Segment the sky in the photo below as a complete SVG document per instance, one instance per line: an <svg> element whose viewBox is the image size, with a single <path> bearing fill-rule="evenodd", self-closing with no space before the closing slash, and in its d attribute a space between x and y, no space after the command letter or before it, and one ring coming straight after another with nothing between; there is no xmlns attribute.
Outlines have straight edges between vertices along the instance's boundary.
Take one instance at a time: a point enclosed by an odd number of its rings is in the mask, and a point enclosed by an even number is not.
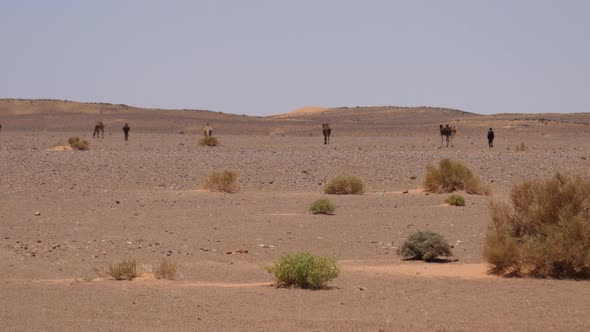
<svg viewBox="0 0 590 332"><path fill-rule="evenodd" d="M482 114L509 113L590 112L590 0L423 0L167 0L0 0L0 98L43 98L95 102L122 103L140 107L205 109L237 114L266 115L285 113L303 106L339 107L344 106L426 106L454 108Z"/></svg>

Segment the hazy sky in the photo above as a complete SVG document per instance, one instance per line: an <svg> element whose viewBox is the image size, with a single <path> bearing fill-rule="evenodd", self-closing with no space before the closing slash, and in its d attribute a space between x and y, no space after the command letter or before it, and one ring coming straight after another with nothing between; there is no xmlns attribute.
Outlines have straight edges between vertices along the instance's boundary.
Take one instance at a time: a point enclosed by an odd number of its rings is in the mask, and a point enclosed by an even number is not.
<svg viewBox="0 0 590 332"><path fill-rule="evenodd" d="M122 103L139 106L169 108L197 108L241 114L265 115L287 112L304 105L325 106L389 105L450 107L478 113L525 112L588 112L590 106L590 1L580 0L406 0L238 0L232 1L92 0L0 0L0 98L45 98Z"/></svg>

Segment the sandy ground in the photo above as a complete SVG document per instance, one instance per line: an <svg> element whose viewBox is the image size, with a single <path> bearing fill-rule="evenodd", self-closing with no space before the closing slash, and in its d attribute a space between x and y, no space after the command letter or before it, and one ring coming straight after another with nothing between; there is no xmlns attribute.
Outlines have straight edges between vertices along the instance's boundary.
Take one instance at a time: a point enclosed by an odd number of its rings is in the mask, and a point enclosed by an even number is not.
<svg viewBox="0 0 590 332"><path fill-rule="evenodd" d="M452 149L439 149L440 137L427 135L358 137L335 134L329 147L319 137L221 135L222 146L213 148L198 147L196 135L132 133L128 143L114 132L103 140L92 140L88 132L77 135L91 141L91 151L47 151L66 142L73 132L47 131L3 131L0 135L0 326L7 330L274 330L589 330L587 307L590 285L587 281L504 279L489 275L481 253L485 230L490 220L488 208L491 199L503 199L515 183L529 178L550 176L557 171L590 175L590 136L583 131L571 134L565 125L546 135L517 132L500 134L492 151L484 140L460 135ZM329 290L315 291L272 288L272 277L261 268L283 254L302 251L337 257L342 271ZM491 197L466 195L467 207L459 208L443 205L444 196L420 191L426 165L445 157L463 160L494 190ZM424 228L442 233L453 246L454 262L433 264L401 261L396 251L408 234ZM106 280L101 274L110 261L136 256L148 271L165 257L179 263L178 280L156 280L148 273L134 281ZM362 196L328 196L338 206L334 216L313 216L306 211L311 202L321 197L324 181L340 173L362 176L369 189ZM210 171L223 169L239 171L240 191L234 195L202 191L202 180ZM525 152L514 152L513 145L522 141L530 148ZM226 254L244 248L248 253Z"/></svg>

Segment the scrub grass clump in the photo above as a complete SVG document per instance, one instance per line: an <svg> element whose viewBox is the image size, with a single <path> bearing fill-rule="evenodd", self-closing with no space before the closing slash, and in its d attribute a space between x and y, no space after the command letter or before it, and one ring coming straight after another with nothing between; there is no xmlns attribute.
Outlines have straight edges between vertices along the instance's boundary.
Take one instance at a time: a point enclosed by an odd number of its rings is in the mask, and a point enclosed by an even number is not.
<svg viewBox="0 0 590 332"><path fill-rule="evenodd" d="M72 137L68 139L68 143L72 149L76 150L85 151L89 150L89 146L90 144L88 141L84 140L80 140L80 138L78 137Z"/></svg>
<svg viewBox="0 0 590 332"><path fill-rule="evenodd" d="M208 137L204 137L200 139L199 140L198 142L200 146L205 146L212 147L220 145L220 144L219 140L215 137L210 136Z"/></svg>
<svg viewBox="0 0 590 332"><path fill-rule="evenodd" d="M424 187L427 192L436 193L448 193L460 190L467 192L469 194L484 195L488 195L490 191L489 187L483 185L478 177L465 165L463 163L445 158L445 159L440 160L438 167L431 165L427 165L427 173L424 182Z"/></svg>
<svg viewBox="0 0 590 332"><path fill-rule="evenodd" d="M488 230L484 245L484 257L492 267L491 272L505 276L521 276L563 278L590 278L590 181L579 176L566 176L557 174L550 179L526 181L514 187L508 201L492 202L491 207L492 222Z"/></svg>
<svg viewBox="0 0 590 332"><path fill-rule="evenodd" d="M418 231L411 234L405 241L398 251L399 255L406 259L419 260L428 261L426 262L435 261L439 256L443 256L447 257L452 256L451 247L446 239L440 234L429 231Z"/></svg>
<svg viewBox="0 0 590 332"><path fill-rule="evenodd" d="M465 206L466 204L465 198L463 196L454 194L445 199L445 203L446 203L452 206Z"/></svg>
<svg viewBox="0 0 590 332"><path fill-rule="evenodd" d="M205 181L204 188L211 191L215 191L229 193L234 193L238 191L238 187L237 183L238 173L233 171L226 170L219 172L213 172L209 174Z"/></svg>
<svg viewBox="0 0 590 332"><path fill-rule="evenodd" d="M332 194L341 195L352 194L359 195L364 193L365 187L363 181L359 178L354 176L344 175L339 175L330 180L323 189L326 194Z"/></svg>
<svg viewBox="0 0 590 332"><path fill-rule="evenodd" d="M316 256L305 252L303 253L291 254L283 256L276 260L274 264L266 267L267 272L273 274L276 286L279 287L296 287L306 289L322 289L327 287L327 283L336 278L339 274L339 268L335 259L330 257Z"/></svg>
<svg viewBox="0 0 590 332"><path fill-rule="evenodd" d="M106 274L116 280L132 280L137 277L141 275L139 267L139 261L135 258L129 258L122 261L108 264Z"/></svg>
<svg viewBox="0 0 590 332"><path fill-rule="evenodd" d="M323 198L325 199L320 199L312 203L310 207L309 206L309 211L314 214L322 214L329 215L333 214L336 208L336 206L328 199Z"/></svg>

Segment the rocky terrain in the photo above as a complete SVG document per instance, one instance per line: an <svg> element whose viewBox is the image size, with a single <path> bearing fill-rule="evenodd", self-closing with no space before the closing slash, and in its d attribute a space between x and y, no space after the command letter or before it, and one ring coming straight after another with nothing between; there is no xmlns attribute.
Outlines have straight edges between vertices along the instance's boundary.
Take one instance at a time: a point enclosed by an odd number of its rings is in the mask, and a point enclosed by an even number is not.
<svg viewBox="0 0 590 332"><path fill-rule="evenodd" d="M513 185L526 179L551 176L556 172L590 175L590 118L587 114L481 115L450 109L393 107L318 109L269 117L252 117L200 111L148 110L119 105L83 104L55 101L1 100L0 105L0 317L0 325L9 330L386 330L587 330L590 324L585 307L590 291L587 281L506 279L489 275L481 251L490 216L488 207L491 200L505 199ZM301 251L337 257L342 272L328 290L315 291L272 288L272 276L261 268L281 255ZM442 203L446 195L425 193L421 190L426 165L447 157L467 163L492 190L492 196L466 195L467 207L450 207ZM442 233L453 246L454 261L442 265L401 260L395 251L413 230L427 229ZM321 192L326 181L338 174L355 174L365 181L368 192L359 196L329 196ZM226 169L238 172L240 191L234 195L203 191L203 181L209 172ZM143 264L144 274L134 281L113 281L104 275L107 263L134 256ZM164 258L179 263L177 280L156 280L149 271ZM311 201L328 196L337 206L334 216L311 215L307 210ZM453 148L440 148L439 123L451 123L459 128ZM196 143L203 123L210 122L222 146L202 147ZM63 145L74 135L90 141L90 151L47 151L53 147ZM325 120L333 126L332 144L324 146L319 126ZM91 139L94 122L103 120L108 129L104 139ZM497 138L494 149L488 149L485 134L488 127L494 127ZM129 141L125 142L120 128L127 121L132 127ZM514 149L522 142L527 148L523 153Z"/></svg>

